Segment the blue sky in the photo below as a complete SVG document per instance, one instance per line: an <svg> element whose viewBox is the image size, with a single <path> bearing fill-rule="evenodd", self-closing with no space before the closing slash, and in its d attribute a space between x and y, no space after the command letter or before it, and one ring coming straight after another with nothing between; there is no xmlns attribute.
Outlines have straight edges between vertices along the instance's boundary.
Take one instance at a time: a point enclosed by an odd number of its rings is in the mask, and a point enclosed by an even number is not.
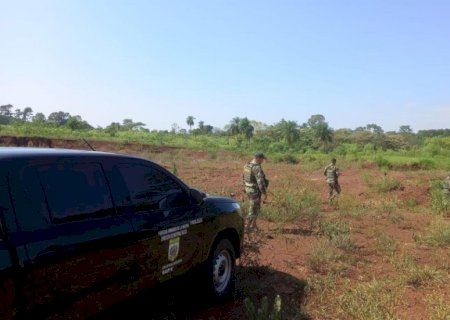
<svg viewBox="0 0 450 320"><path fill-rule="evenodd" d="M170 1L55 0L23 1L0 0L0 104L12 104L18 108L31 107L36 112L49 113L62 110L80 116L94 126L104 126L128 118L145 123L149 129L170 129L172 124L187 128L186 117L190 115L211 125L222 128L234 117L244 117L270 124L286 119L304 123L312 114L322 114L333 128L353 128L371 123L379 124L385 131L396 130L402 125L410 125L413 130L450 128L450 1L444 0L373 0L312 0L244 1L240 0Z"/></svg>

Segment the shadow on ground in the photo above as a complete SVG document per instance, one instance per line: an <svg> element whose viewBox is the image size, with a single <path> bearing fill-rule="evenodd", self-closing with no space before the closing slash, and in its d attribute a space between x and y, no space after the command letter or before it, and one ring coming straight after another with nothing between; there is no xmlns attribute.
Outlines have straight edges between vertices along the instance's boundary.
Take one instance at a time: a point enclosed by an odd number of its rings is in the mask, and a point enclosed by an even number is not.
<svg viewBox="0 0 450 320"><path fill-rule="evenodd" d="M181 279L181 281L166 283L156 290L150 290L125 301L90 318L92 320L102 320L122 318L128 320L136 319L167 320L196 320L246 319L244 299L249 298L257 309L260 305L261 299L266 296L271 306L276 295L280 294L282 301L283 319L308 319L301 310L305 295L306 281L295 278L287 274L265 267L237 267L236 278L236 289L234 295L225 303L219 305L208 303L207 298L201 292L197 292L198 286L193 280L186 277Z"/></svg>

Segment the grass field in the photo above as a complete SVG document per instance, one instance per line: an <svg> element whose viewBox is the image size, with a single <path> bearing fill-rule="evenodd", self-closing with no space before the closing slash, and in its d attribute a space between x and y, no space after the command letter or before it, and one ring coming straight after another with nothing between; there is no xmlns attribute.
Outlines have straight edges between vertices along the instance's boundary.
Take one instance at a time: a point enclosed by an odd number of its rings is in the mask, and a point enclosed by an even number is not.
<svg viewBox="0 0 450 320"><path fill-rule="evenodd" d="M440 181L445 177L450 164L448 159L434 158L432 166L412 165L423 160L407 155L383 155L384 163L377 155L362 157L337 157L342 173L340 180L342 191L337 203L330 205L327 200L323 169L330 155L314 154L294 155L296 161L280 159L274 154L262 165L270 182L268 202L264 204L259 222L260 232L246 235L245 242L246 251L238 264L236 293L229 303L190 315L190 319L253 319L251 310L275 314L274 308L279 308L281 319L450 319L450 207L440 195ZM132 142L112 142L96 140L91 143L99 150L134 154L148 158L166 167L192 186L213 194L230 196L240 201L244 212L248 205L240 183L244 163L250 160L246 152L236 152L218 148L181 148ZM89 148L80 140L51 140L52 147ZM386 161L397 165L383 165ZM12 144L3 138L3 144Z"/></svg>

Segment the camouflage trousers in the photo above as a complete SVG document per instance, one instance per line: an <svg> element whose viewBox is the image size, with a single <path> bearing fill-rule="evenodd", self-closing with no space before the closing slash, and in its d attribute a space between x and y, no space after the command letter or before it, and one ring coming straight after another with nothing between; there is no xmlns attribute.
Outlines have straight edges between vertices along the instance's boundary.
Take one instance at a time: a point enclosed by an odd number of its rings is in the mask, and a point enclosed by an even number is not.
<svg viewBox="0 0 450 320"><path fill-rule="evenodd" d="M246 227L248 230L255 229L256 227L256 221L261 210L261 194L259 193L247 192L247 196L249 200L249 210L248 215L246 221Z"/></svg>
<svg viewBox="0 0 450 320"><path fill-rule="evenodd" d="M329 197L330 201L336 197L341 192L341 188L338 182L336 181L337 182L328 183L329 191Z"/></svg>

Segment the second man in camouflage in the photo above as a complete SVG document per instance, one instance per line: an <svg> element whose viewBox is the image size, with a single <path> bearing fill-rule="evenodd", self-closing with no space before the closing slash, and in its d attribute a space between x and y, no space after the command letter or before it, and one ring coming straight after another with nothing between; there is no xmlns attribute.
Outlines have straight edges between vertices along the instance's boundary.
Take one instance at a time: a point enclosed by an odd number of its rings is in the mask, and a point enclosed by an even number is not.
<svg viewBox="0 0 450 320"><path fill-rule="evenodd" d="M256 228L256 221L258 216L260 212L261 204L261 200L265 201L267 198L267 189L269 181L267 180L265 175L262 169L261 165L266 158L264 154L259 152L254 155L254 157L251 162L247 163L244 167L243 178L243 182L244 188L250 203L248 217L247 215L246 228L249 230Z"/></svg>

